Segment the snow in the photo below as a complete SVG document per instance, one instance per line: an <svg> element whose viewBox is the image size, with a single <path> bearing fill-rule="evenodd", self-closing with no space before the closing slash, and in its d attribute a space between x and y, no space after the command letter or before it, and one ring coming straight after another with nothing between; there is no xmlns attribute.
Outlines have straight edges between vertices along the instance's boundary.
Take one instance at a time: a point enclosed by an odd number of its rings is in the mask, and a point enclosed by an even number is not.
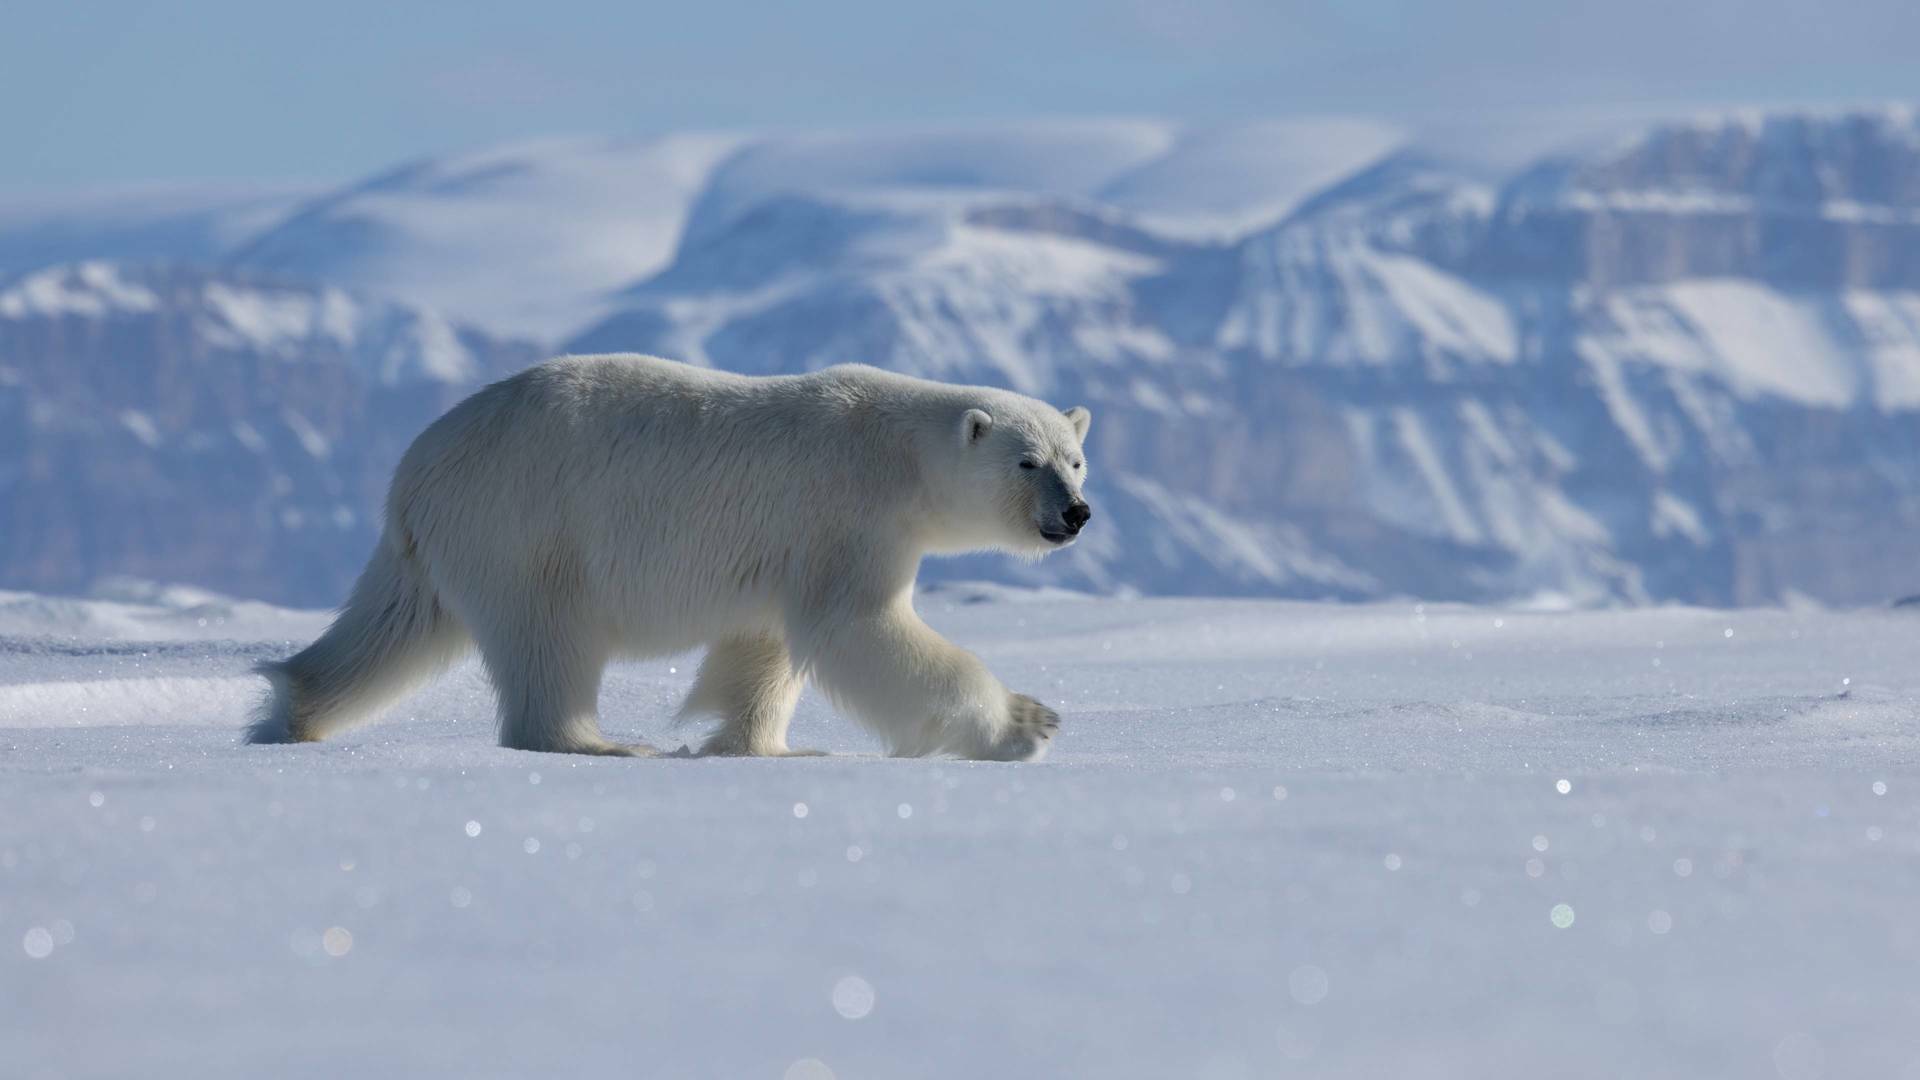
<svg viewBox="0 0 1920 1080"><path fill-rule="evenodd" d="M1860 389L1848 350L1835 341L1817 301L1789 297L1767 287L1744 281L1706 280L1673 284L1665 290L1674 310L1695 328L1702 349L1724 379L1746 393L1766 393L1811 404L1844 405L1852 402Z"/></svg>
<svg viewBox="0 0 1920 1080"><path fill-rule="evenodd" d="M1414 257L1375 254L1368 262L1381 291L1427 344L1427 348L1505 363L1511 363L1518 355L1517 338L1509 312L1500 302L1459 279L1439 271Z"/></svg>
<svg viewBox="0 0 1920 1080"><path fill-rule="evenodd" d="M150 448L159 446L163 439L157 427L148 415L138 410L123 410L120 415L121 423L144 444Z"/></svg>
<svg viewBox="0 0 1920 1080"><path fill-rule="evenodd" d="M403 338L388 349L382 379L389 384L398 383L408 377L415 366L426 379L450 383L471 382L481 375L481 366L470 350L460 341L457 329L444 318L432 313L422 312L418 318L408 323Z"/></svg>
<svg viewBox="0 0 1920 1080"><path fill-rule="evenodd" d="M1683 536L1697 546L1705 546L1711 539L1711 534L1698 511L1688 503L1669 492L1657 492L1653 501L1654 518L1653 527L1656 535L1677 534Z"/></svg>
<svg viewBox="0 0 1920 1080"><path fill-rule="evenodd" d="M918 191L948 193L1021 192L1089 196L1117 178L1161 159L1175 148L1180 134L1176 125L1154 120L1091 120L918 130L801 133L765 136L750 141L716 170L687 225L689 238L705 237L725 228L753 207L785 194L876 194Z"/></svg>
<svg viewBox="0 0 1920 1080"><path fill-rule="evenodd" d="M555 138L516 143L417 164L321 198L233 252L234 265L347 283L358 291L391 297L516 334L551 338L585 325L604 312L606 294L659 270L671 258L690 210L716 167L740 146L736 137L695 133L642 140Z"/></svg>
<svg viewBox="0 0 1920 1080"><path fill-rule="evenodd" d="M1671 455L1655 432L1652 422L1629 386L1623 362L1610 350L1589 337L1575 342L1574 351L1586 365L1592 377L1592 384L1615 425L1636 452L1640 461L1655 473L1663 473L1669 468Z"/></svg>
<svg viewBox="0 0 1920 1080"><path fill-rule="evenodd" d="M207 318L203 325L210 340L225 348L250 348L268 352L300 350L315 338L325 337L343 347L352 345L361 319L352 300L338 289L323 289L316 292L240 287L213 280L202 288Z"/></svg>
<svg viewBox="0 0 1920 1080"><path fill-rule="evenodd" d="M332 449L330 442L308 419L291 407L281 409L281 416L309 456L316 460L325 460L331 455Z"/></svg>
<svg viewBox="0 0 1920 1080"><path fill-rule="evenodd" d="M835 751L823 760L604 760L520 754L489 745L485 683L465 666L370 730L321 746L238 746L247 665L311 636L325 619L186 591L126 588L111 602L0 594L0 1072L20 1076L340 1075L1037 1076L1490 1075L1645 1075L1897 1075L1920 1059L1911 1031L1912 899L1920 885L1920 621L1901 611L1647 609L1579 612L1181 600L1121 601L965 587L922 596L928 619L1064 714L1060 745L1042 766L889 760L812 696L796 719L794 743ZM617 667L602 698L609 730L677 746L664 724L692 671L687 657Z"/></svg>
<svg viewBox="0 0 1920 1080"><path fill-rule="evenodd" d="M1247 346L1267 357L1283 358L1296 365L1388 365L1416 358L1432 361L1448 356L1470 362L1513 363L1520 351L1513 318L1500 299L1414 257L1385 253L1354 237L1328 237L1308 228L1284 228L1246 250L1248 282L1220 327L1219 344L1230 347Z"/></svg>
<svg viewBox="0 0 1920 1080"><path fill-rule="evenodd" d="M159 296L143 286L122 280L117 267L109 263L94 261L41 271L27 276L0 292L0 318L23 319L34 316L64 316L98 318L117 313L141 313L155 311L159 305Z"/></svg>
<svg viewBox="0 0 1920 1080"><path fill-rule="evenodd" d="M211 349L255 352L289 361L310 361L316 352L344 351L381 385L394 386L416 381L473 382L482 374L480 361L461 339L460 330L437 313L354 296L338 288L297 285L246 278L229 282L200 270L163 263L134 265L95 260L39 270L0 290L0 320L28 322L39 319L132 320L190 316L193 335ZM145 431L134 427L143 441L154 444Z"/></svg>
<svg viewBox="0 0 1920 1080"><path fill-rule="evenodd" d="M1424 483L1428 495L1438 510L1448 535L1461 542L1470 543L1478 541L1481 535L1472 515L1450 480L1448 472L1418 413L1409 407L1394 408L1391 413L1400 449L1411 462L1415 471Z"/></svg>
<svg viewBox="0 0 1920 1080"><path fill-rule="evenodd" d="M1305 198L1404 144L1408 134L1396 125L1375 119L1352 117L1303 117L1294 119L1183 129L1174 145L1158 157L1106 182L1096 194L1102 202L1139 212L1143 220L1160 231L1197 237L1233 237L1281 219Z"/></svg>
<svg viewBox="0 0 1920 1080"><path fill-rule="evenodd" d="M1030 346L1037 328L1060 315L1060 309L1127 308L1127 283L1158 268L1156 261L1069 237L1012 235L996 229L956 226L943 237L944 241L906 266L874 277L874 287L905 329L902 351L920 360L921 374L935 378L962 379L984 365L1016 391L1043 394L1053 381L1052 369ZM1089 365L1111 363L1128 354L1163 360L1172 355L1173 345L1157 330L1109 320L1076 320L1075 359ZM956 360L969 365L970 370L954 370Z"/></svg>
<svg viewBox="0 0 1920 1080"><path fill-rule="evenodd" d="M390 386L418 380L456 383L476 380L481 367L449 321L431 311L408 311L380 303L363 304L337 288L308 290L240 287L213 280L201 290L207 311L198 325L209 341L219 346L301 358L322 342L350 352L363 342L370 373L380 384Z"/></svg>
<svg viewBox="0 0 1920 1080"><path fill-rule="evenodd" d="M1839 294L1794 293L1739 279L1703 279L1617 290L1604 298L1605 327L1583 334L1575 349L1601 372L1613 361L1654 365L1679 372L1706 375L1726 384L1745 399L1773 398L1818 408L1847 408L1865 399L1886 414L1911 409L1920 396L1920 353L1911 338L1920 321L1920 296L1904 291L1847 290ZM1617 383L1618 375L1602 375L1607 382Z"/></svg>
<svg viewBox="0 0 1920 1080"><path fill-rule="evenodd" d="M1879 407L1888 412L1920 408L1920 295L1912 292L1876 292L1857 290L1842 294L1841 304L1857 330L1858 347L1864 350Z"/></svg>
<svg viewBox="0 0 1920 1080"><path fill-rule="evenodd" d="M1356 117L1300 117L1238 124L1196 126L1159 121L1093 120L907 132L790 136L767 139L728 163L715 178L713 200L705 204L698 232L710 231L746 205L783 193L884 195L917 192L953 197L968 194L988 203L1017 193L1105 207L1119 219L1138 222L1158 235L1221 243L1282 220L1303 199L1404 145L1408 133L1390 122Z"/></svg>
<svg viewBox="0 0 1920 1080"><path fill-rule="evenodd" d="M1157 517L1169 544L1157 553L1168 564L1177 565L1184 559L1206 560L1224 571L1268 582L1285 582L1298 579L1362 590L1378 585L1363 574L1313 549L1313 545L1295 528L1251 525L1225 512L1207 497L1179 493L1140 476L1121 476L1113 482Z"/></svg>

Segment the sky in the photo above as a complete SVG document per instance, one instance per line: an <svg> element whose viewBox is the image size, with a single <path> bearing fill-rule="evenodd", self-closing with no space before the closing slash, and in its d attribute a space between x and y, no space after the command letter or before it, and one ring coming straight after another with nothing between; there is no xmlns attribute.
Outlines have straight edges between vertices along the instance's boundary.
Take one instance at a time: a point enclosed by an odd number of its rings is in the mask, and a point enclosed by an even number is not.
<svg viewBox="0 0 1920 1080"><path fill-rule="evenodd" d="M1360 114L1435 125L1611 109L1920 101L1920 4L1905 0L1812 3L1777 0L1619 0L1609 3L1370 0L1168 0L911 2L665 3L547 0L541 4L237 0L137 3L112 0L8 0L0 9L0 190L44 190L148 182L308 182L345 180L423 156L543 134L905 127L1102 116L1157 117L1221 123L1261 117Z"/></svg>

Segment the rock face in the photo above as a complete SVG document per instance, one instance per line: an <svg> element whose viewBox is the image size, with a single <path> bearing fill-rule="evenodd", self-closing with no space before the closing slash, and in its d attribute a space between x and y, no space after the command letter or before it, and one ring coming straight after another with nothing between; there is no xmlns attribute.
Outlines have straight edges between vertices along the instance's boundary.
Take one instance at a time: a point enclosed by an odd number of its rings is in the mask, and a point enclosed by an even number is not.
<svg viewBox="0 0 1920 1080"><path fill-rule="evenodd" d="M376 535L387 478L401 451L424 424L482 382L536 360L534 346L494 338L411 309L359 299L337 289L281 284L178 267L90 262L41 270L0 290L0 582L57 593L82 591L109 574L193 582L279 602L322 606L339 602Z"/></svg>
<svg viewBox="0 0 1920 1080"><path fill-rule="evenodd" d="M536 358L535 346L454 327L427 312L249 276L270 270L423 301L499 327L538 328L570 351L644 351L754 373L796 372L851 360L1094 406L1096 527L1071 551L1034 565L977 558L928 564L933 576L999 578L1109 591L1699 603L1880 602L1920 590L1920 126L1911 110L1740 115L1656 127L1607 147L1492 173L1388 142L1384 131L1253 127L1204 135L1149 123L987 133L540 143L417 165L300 206L219 249L221 272L100 262L41 270L0 289L0 584L76 590L103 573L139 574L304 604L336 601L364 557L389 467L419 426L481 381Z"/></svg>

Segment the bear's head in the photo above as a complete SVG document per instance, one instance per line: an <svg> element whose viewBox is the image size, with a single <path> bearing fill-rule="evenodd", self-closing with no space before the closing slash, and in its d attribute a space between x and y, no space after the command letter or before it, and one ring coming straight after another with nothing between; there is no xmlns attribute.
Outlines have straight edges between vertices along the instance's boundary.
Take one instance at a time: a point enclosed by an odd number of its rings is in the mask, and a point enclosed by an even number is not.
<svg viewBox="0 0 1920 1080"><path fill-rule="evenodd" d="M1063 410L1015 394L995 394L960 412L952 428L950 451L956 467L947 471L951 481L940 496L947 501L941 517L949 524L939 546L952 550L991 548L1036 557L1071 544L1093 514L1082 493L1088 470L1083 445L1092 418L1085 406Z"/></svg>

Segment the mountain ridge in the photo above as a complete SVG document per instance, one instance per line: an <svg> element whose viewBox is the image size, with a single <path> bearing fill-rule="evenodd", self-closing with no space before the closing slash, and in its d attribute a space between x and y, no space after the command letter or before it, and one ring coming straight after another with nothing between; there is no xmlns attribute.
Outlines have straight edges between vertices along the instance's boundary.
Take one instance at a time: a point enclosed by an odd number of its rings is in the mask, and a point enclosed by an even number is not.
<svg viewBox="0 0 1920 1080"><path fill-rule="evenodd" d="M688 137L523 144L408 165L314 203L223 260L221 274L258 287L260 271L356 284L367 265L378 296L396 275L515 325L572 311L565 350L650 352L751 373L793 372L854 360L950 381L988 383L1095 409L1093 490L1109 529L1037 566L976 558L928 564L932 577L988 577L1093 590L1481 600L1533 596L1552 602L1859 603L1920 591L1920 242L1920 127L1911 108L1856 112L1789 111L1658 124L1585 150L1498 171L1365 128L1337 147L1258 146L1282 127L1201 136L1175 125L1123 124L876 136ZM568 237L642 219L650 248L542 277L514 253L565 258ZM1168 193L1215 161L1308 162L1316 179L1239 177L1180 202ZM441 388L469 387L500 358L539 355L532 344L475 330L489 355ZM358 562L329 554L298 598L310 603ZM612 217L634 175L674 176ZM544 282L528 305L500 301L523 279ZM1208 228L1238 198L1245 228ZM346 421L340 438L374 438Z"/></svg>

